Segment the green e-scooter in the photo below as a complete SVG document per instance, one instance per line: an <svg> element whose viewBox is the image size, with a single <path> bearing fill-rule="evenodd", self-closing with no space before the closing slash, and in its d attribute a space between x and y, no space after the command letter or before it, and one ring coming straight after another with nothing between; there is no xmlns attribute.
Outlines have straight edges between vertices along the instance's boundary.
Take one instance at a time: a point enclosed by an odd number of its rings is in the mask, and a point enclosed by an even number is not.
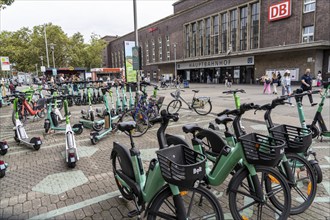
<svg viewBox="0 0 330 220"><path fill-rule="evenodd" d="M108 134L112 132L116 127L116 125L121 117L121 115L112 116L111 112L106 94L108 92L110 92L110 87L105 87L107 88L102 88L103 97L103 101L105 105L106 110L105 108L104 120L100 120L103 121L104 121L104 129L101 131L93 131L90 133L90 137L92 144L96 145L98 142Z"/></svg>

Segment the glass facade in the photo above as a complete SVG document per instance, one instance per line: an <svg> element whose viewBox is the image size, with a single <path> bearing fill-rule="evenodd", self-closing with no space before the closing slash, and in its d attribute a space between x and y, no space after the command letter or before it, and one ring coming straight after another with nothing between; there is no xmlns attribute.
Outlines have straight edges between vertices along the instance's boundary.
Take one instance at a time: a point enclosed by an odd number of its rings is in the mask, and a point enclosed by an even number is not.
<svg viewBox="0 0 330 220"><path fill-rule="evenodd" d="M198 50L198 54L199 56L203 56L204 54L203 46L204 44L204 21L198 21L198 45L199 49Z"/></svg>
<svg viewBox="0 0 330 220"><path fill-rule="evenodd" d="M146 64L149 64L150 60L149 59L149 50L148 41L145 42L146 56Z"/></svg>
<svg viewBox="0 0 330 220"><path fill-rule="evenodd" d="M211 47L211 20L212 19L208 18L205 20L206 26L206 31L205 46L205 55L210 55Z"/></svg>
<svg viewBox="0 0 330 220"><path fill-rule="evenodd" d="M240 50L246 50L247 48L247 24L248 12L248 8L246 7L244 7L240 9Z"/></svg>
<svg viewBox="0 0 330 220"><path fill-rule="evenodd" d="M167 61L171 60L170 59L170 39L168 35L166 35L165 39L166 37L166 53Z"/></svg>
<svg viewBox="0 0 330 220"><path fill-rule="evenodd" d="M154 64L156 56L155 53L155 43L154 39L151 40L152 50L152 61Z"/></svg>
<svg viewBox="0 0 330 220"><path fill-rule="evenodd" d="M255 49L259 47L259 20L260 8L259 3L255 3L251 5L251 19L250 36L250 49Z"/></svg>
<svg viewBox="0 0 330 220"><path fill-rule="evenodd" d="M304 0L304 13L312 12L315 11L315 7L316 1L314 0Z"/></svg>
<svg viewBox="0 0 330 220"><path fill-rule="evenodd" d="M190 57L190 33L189 29L190 25L186 25L185 32L185 34L186 38L185 36L186 42L186 49L185 51L186 57Z"/></svg>
<svg viewBox="0 0 330 220"><path fill-rule="evenodd" d="M231 51L235 51L237 50L237 46L236 41L237 43L237 9L233 9L235 10L230 11L230 39Z"/></svg>
<svg viewBox="0 0 330 220"><path fill-rule="evenodd" d="M307 26L303 28L302 41L302 42L306 43L314 41L314 26Z"/></svg>
<svg viewBox="0 0 330 220"><path fill-rule="evenodd" d="M163 59L162 54L162 40L161 35L158 39L158 48L159 58L159 62L162 62L162 57Z"/></svg>
<svg viewBox="0 0 330 220"><path fill-rule="evenodd" d="M195 57L196 55L196 44L197 36L196 38L197 32L197 25L198 24L194 23L192 25L192 41L191 52L191 56Z"/></svg>
<svg viewBox="0 0 330 220"><path fill-rule="evenodd" d="M214 47L213 51L213 54L218 54L219 52L219 17L218 15L213 17L213 49Z"/></svg>
<svg viewBox="0 0 330 220"><path fill-rule="evenodd" d="M227 13L225 13L221 15L221 51L222 53L226 53L227 51L227 44L228 22Z"/></svg>

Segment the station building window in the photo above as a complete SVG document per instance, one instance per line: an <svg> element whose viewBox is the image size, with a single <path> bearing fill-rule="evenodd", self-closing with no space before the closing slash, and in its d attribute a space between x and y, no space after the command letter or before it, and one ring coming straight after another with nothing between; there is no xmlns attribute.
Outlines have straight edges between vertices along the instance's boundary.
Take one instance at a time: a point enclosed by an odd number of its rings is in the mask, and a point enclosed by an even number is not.
<svg viewBox="0 0 330 220"><path fill-rule="evenodd" d="M159 58L159 62L161 62L163 57L162 56L162 38L161 35L158 39L158 44Z"/></svg>
<svg viewBox="0 0 330 220"><path fill-rule="evenodd" d="M152 61L154 64L155 60L155 43L154 39L151 40L152 48Z"/></svg>
<svg viewBox="0 0 330 220"><path fill-rule="evenodd" d="M204 54L203 48L204 42L203 44L204 40L204 21L202 20L203 21L198 21L198 47L199 45L198 54L199 56L203 56Z"/></svg>
<svg viewBox="0 0 330 220"><path fill-rule="evenodd" d="M244 7L240 9L240 50L246 50L247 48L247 19L248 15L247 14L248 12L247 7Z"/></svg>
<svg viewBox="0 0 330 220"><path fill-rule="evenodd" d="M228 26L228 22L227 13L225 13L221 15L221 51L222 53L226 53L227 51L227 38Z"/></svg>
<svg viewBox="0 0 330 220"><path fill-rule="evenodd" d="M231 49L232 51L236 51L237 47L236 43L237 37L237 9L230 11L230 39Z"/></svg>
<svg viewBox="0 0 330 220"><path fill-rule="evenodd" d="M209 18L207 18L205 22L206 24L206 32L205 47L205 55L210 55L211 48L210 47L211 45L210 44L211 40L210 42L211 32L211 19Z"/></svg>
<svg viewBox="0 0 330 220"><path fill-rule="evenodd" d="M192 49L191 53L191 56L195 57L196 55L196 42L197 38L196 36L197 32L196 28L197 30L197 25L198 24L194 23L192 25L192 44L191 51Z"/></svg>
<svg viewBox="0 0 330 220"><path fill-rule="evenodd" d="M165 36L166 42L166 53L167 61L170 61L170 40L168 35Z"/></svg>
<svg viewBox="0 0 330 220"><path fill-rule="evenodd" d="M219 17L218 15L213 17L213 54L218 54L219 52Z"/></svg>
<svg viewBox="0 0 330 220"><path fill-rule="evenodd" d="M255 3L251 5L251 19L250 36L250 49L255 49L259 47L259 20L260 8L259 3Z"/></svg>
<svg viewBox="0 0 330 220"><path fill-rule="evenodd" d="M146 64L149 64L150 60L149 59L149 52L148 39L145 43L146 53Z"/></svg>
<svg viewBox="0 0 330 220"><path fill-rule="evenodd" d="M302 38L302 42L305 43L311 42L314 41L314 26L307 26L303 28Z"/></svg>
<svg viewBox="0 0 330 220"><path fill-rule="evenodd" d="M316 10L315 9L316 1L314 0L304 0L304 13L312 12Z"/></svg>
<svg viewBox="0 0 330 220"><path fill-rule="evenodd" d="M186 54L185 52L186 57L190 57L190 33L189 29L190 25L186 25L185 29L186 47Z"/></svg>

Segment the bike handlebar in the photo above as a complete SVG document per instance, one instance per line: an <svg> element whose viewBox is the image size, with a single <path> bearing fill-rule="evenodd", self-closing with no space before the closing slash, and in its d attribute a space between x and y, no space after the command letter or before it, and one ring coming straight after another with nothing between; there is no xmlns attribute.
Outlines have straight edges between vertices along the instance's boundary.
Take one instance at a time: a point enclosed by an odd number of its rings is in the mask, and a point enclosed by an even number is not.
<svg viewBox="0 0 330 220"><path fill-rule="evenodd" d="M161 111L160 115L154 118L149 120L150 123L154 124L158 123L162 123L165 120L173 120L175 122L179 120L179 116L178 113L176 113L172 114L168 113L165 109Z"/></svg>
<svg viewBox="0 0 330 220"><path fill-rule="evenodd" d="M234 90L228 90L223 92L223 94L233 94L238 92L242 93L246 93L245 90L241 89L238 89Z"/></svg>
<svg viewBox="0 0 330 220"><path fill-rule="evenodd" d="M254 103L245 103L241 105L239 109L237 109L231 110L227 109L222 112L218 114L218 116L227 115L232 115L237 116L242 115L247 111L258 108L258 105L254 105Z"/></svg>

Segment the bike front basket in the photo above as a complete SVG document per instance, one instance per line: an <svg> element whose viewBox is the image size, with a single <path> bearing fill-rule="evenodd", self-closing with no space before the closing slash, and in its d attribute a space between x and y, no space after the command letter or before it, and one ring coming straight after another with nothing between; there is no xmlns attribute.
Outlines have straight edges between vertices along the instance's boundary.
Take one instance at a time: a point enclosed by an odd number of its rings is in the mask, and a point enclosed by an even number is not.
<svg viewBox="0 0 330 220"><path fill-rule="evenodd" d="M301 153L306 152L312 143L312 134L311 130L307 129L283 124L284 125L279 125L274 127L270 129L270 132L274 138L282 139L286 142L286 146L285 151L288 152L297 153Z"/></svg>
<svg viewBox="0 0 330 220"><path fill-rule="evenodd" d="M178 98L180 95L180 90L176 90L175 92L170 93L173 98Z"/></svg>
<svg viewBox="0 0 330 220"><path fill-rule="evenodd" d="M176 146L171 146L165 149L157 150L157 155L161 171L163 177L167 183L179 186L185 188L192 188L197 180L203 180L205 176L205 168L206 158L204 155L197 152L189 148L184 145L174 145Z"/></svg>
<svg viewBox="0 0 330 220"><path fill-rule="evenodd" d="M245 157L248 163L256 165L261 165L274 167L274 166L278 165L284 154L284 150L285 142L282 140L268 136L263 135L255 133L250 133L239 138L244 152Z"/></svg>

